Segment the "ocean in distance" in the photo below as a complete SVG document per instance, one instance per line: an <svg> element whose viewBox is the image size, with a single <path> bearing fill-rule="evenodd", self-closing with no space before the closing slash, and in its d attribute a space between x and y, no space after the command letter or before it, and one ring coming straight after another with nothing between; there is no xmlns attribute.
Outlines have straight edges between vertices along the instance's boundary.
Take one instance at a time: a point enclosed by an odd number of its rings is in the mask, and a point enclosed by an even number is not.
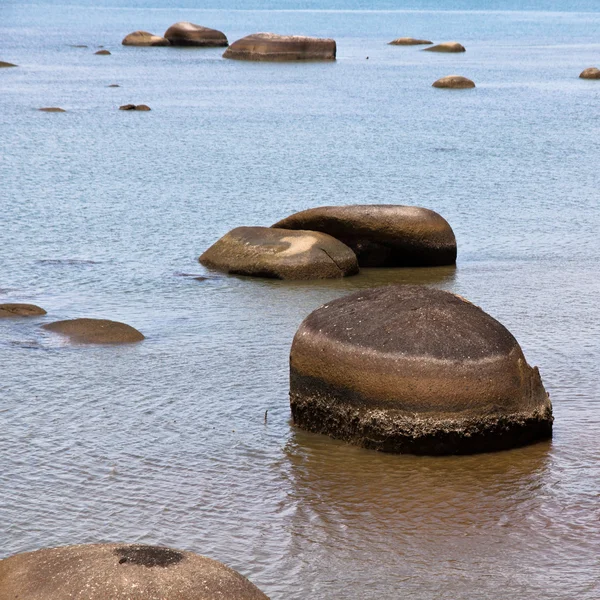
<svg viewBox="0 0 600 600"><path fill-rule="evenodd" d="M107 541L159 544L206 554L242 572L274 600L376 599L469 600L475 598L593 600L600 598L600 289L599 82L578 79L583 68L600 65L600 5L588 0L506 0L491 10L484 0L377 2L342 0L193 2L189 0L42 1L30 3L0 2L0 59L20 65L0 72L0 302L33 302L49 311L42 320L0 320L0 558L46 546ZM292 338L303 317L326 301L358 289L395 282L422 283L464 295L506 325L521 344L529 363L538 366L554 407L554 440L498 454L439 458L383 455L296 430L291 424L288 396L288 357ZM318 205L397 203L427 207L445 216L458 236L457 268L368 270L342 281L290 282L230 277L203 269L196 257L228 230L241 225L268 225L296 211ZM124 35L139 28L158 34L181 19L223 30L231 41L260 30L335 38L339 49L336 63L266 64L222 60L222 49L126 48L119 45ZM41 322L85 316L121 320L141 330L148 339L132 347L72 347L38 328ZM441 55L386 44L400 35L464 43L464 55ZM476 89L456 92L431 88L432 81L454 72L475 80ZM119 112L118 105L148 103L150 113ZM61 106L65 114L38 113L42 106ZM112 56L94 55L101 44Z"/></svg>

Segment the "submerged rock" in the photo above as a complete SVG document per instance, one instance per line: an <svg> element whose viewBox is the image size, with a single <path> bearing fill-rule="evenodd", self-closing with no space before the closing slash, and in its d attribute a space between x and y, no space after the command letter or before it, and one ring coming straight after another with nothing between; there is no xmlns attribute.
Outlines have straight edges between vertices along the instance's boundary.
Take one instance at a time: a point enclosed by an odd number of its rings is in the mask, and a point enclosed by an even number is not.
<svg viewBox="0 0 600 600"><path fill-rule="evenodd" d="M39 108L38 110L43 112L56 113L60 113L65 112L67 111L59 107L43 107L45 108Z"/></svg>
<svg viewBox="0 0 600 600"><path fill-rule="evenodd" d="M127 104L119 107L119 110L127 111L131 110L140 111L149 111L152 109L148 106L143 104L137 105L131 104Z"/></svg>
<svg viewBox="0 0 600 600"><path fill-rule="evenodd" d="M439 455L483 452L516 447L551 437L553 417L551 404L537 369L528 365L517 341L504 326L473 304L448 292L422 286L396 285L358 292L326 304L309 315L301 325L293 340L290 359L290 402L295 425L313 432L322 433L363 447L389 452Z"/></svg>
<svg viewBox="0 0 600 600"><path fill-rule="evenodd" d="M117 88L121 86L118 84L111 84L106 87L113 88Z"/></svg>
<svg viewBox="0 0 600 600"><path fill-rule="evenodd" d="M177 22L166 30L164 37L174 46L218 47L228 46L228 42L227 38L223 32L188 22Z"/></svg>
<svg viewBox="0 0 600 600"><path fill-rule="evenodd" d="M112 344L131 343L138 342L145 339L144 335L134 328L126 324L109 320L102 319L78 318L78 319L58 321L41 326L50 331L69 337L73 342L89 344Z"/></svg>
<svg viewBox="0 0 600 600"><path fill-rule="evenodd" d="M0 304L0 318L21 317L29 317L45 315L46 311L42 308L33 304L11 303Z"/></svg>
<svg viewBox="0 0 600 600"><path fill-rule="evenodd" d="M441 52L446 53L454 53L465 52L466 50L464 46L457 42L444 42L425 49L423 51Z"/></svg>
<svg viewBox="0 0 600 600"><path fill-rule="evenodd" d="M352 205L348 206L314 208L296 213L274 224L275 228L319 231L335 237L348 246L356 253L360 267L394 267L450 265L455 263L457 251L455 236L448 222L435 212L424 208L398 205Z"/></svg>
<svg viewBox="0 0 600 600"><path fill-rule="evenodd" d="M237 227L224 236L200 256L199 262L205 266L232 274L281 279L292 279L299 280L335 278L356 274L359 270L356 257L352 250L334 238L325 234L311 231L292 231L261 227Z"/></svg>
<svg viewBox="0 0 600 600"><path fill-rule="evenodd" d="M599 69L595 67L590 67L581 72L579 76L580 78L585 79L600 79L600 69Z"/></svg>
<svg viewBox="0 0 600 600"><path fill-rule="evenodd" d="M221 563L193 553L163 547L134 544L90 544L50 548L13 555L0 561L0 585L2 598L20 598L24 600L64 600L69 597L90 600L148 600L156 597L165 600L212 600L216 598L226 598L230 600L268 600L267 596L243 576Z"/></svg>
<svg viewBox="0 0 600 600"><path fill-rule="evenodd" d="M107 50L100 50L94 53L96 55L106 56L111 55L111 52Z"/></svg>
<svg viewBox="0 0 600 600"><path fill-rule="evenodd" d="M122 41L122 45L131 46L166 46L171 45L169 41L163 37L157 36L148 32L139 30L128 34Z"/></svg>
<svg viewBox="0 0 600 600"><path fill-rule="evenodd" d="M471 80L462 76L456 75L451 75L439 79L432 84L432 87L440 88L459 89L475 88L475 83Z"/></svg>
<svg viewBox="0 0 600 600"><path fill-rule="evenodd" d="M0 68L7 68L12 67L16 67L19 65L13 64L8 62L0 61Z"/></svg>
<svg viewBox="0 0 600 600"><path fill-rule="evenodd" d="M389 45L399 45L403 46L422 45L428 45L433 43L432 41L412 38L410 37L401 37L403 38L398 38L390 42L389 41Z"/></svg>
<svg viewBox="0 0 600 600"><path fill-rule="evenodd" d="M336 42L332 39L316 38L301 36L287 36L270 33L257 33L245 37L233 43L223 54L223 58L259 61L285 61L308 60L336 60Z"/></svg>

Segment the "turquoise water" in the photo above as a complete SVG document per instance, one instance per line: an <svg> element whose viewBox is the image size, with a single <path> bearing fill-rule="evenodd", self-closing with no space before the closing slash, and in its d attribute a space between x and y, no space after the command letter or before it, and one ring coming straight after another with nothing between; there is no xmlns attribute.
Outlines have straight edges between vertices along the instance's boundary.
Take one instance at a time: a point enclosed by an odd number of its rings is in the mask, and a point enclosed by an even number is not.
<svg viewBox="0 0 600 600"><path fill-rule="evenodd" d="M0 59L20 65L0 72L0 302L34 302L49 311L42 320L0 320L0 557L44 546L99 541L139 541L192 550L221 560L245 574L273 599L378 598L454 599L526 597L596 600L600 595L600 442L599 186L598 182L600 82L578 80L583 68L600 65L600 9L595 2L506 2L491 12L485 2L230 2L219 8L181 2L112 2L0 4ZM361 288L391 282L422 282L464 295L504 323L521 343L529 362L538 366L555 407L554 441L496 455L439 459L380 455L296 430L290 423L287 374L290 340L305 315L329 299ZM365 272L343 281L306 283L254 280L209 273L196 262L200 253L233 226L269 224L306 207L355 203L396 203L423 206L440 212L453 226L460 247L457 268ZM222 60L220 49L126 48L119 44L125 34L140 28L159 34L181 19L224 30L231 41L258 30L335 37L339 60L325 64L258 64ZM71 348L38 327L43 322L82 316L118 319L139 328L148 339L133 348ZM400 35L462 42L467 53L442 55L386 45ZM454 72L475 80L477 89L457 92L431 88L432 81ZM150 113L119 112L119 104L150 104ZM61 106L67 113L39 113L43 106ZM93 55L101 44L113 55Z"/></svg>

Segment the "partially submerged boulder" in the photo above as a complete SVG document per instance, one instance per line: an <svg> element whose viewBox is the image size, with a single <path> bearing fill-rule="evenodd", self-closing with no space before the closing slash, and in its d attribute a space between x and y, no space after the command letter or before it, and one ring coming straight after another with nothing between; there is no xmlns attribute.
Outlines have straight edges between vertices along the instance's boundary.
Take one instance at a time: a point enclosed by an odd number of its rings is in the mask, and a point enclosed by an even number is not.
<svg viewBox="0 0 600 600"><path fill-rule="evenodd" d="M200 256L199 262L205 266L232 274L282 279L308 280L313 279L336 278L355 274L359 271L356 257L352 250L334 238L325 234L311 231L293 231L261 227L239 227L234 229L220 239Z"/></svg>
<svg viewBox="0 0 600 600"><path fill-rule="evenodd" d="M432 84L432 87L440 88L457 89L462 89L475 88L475 83L471 80L465 77L457 75L450 75L439 79Z"/></svg>
<svg viewBox="0 0 600 600"><path fill-rule="evenodd" d="M42 308L33 304L13 303L2 303L0 306L0 318L21 317L31 317L45 315L46 311Z"/></svg>
<svg viewBox="0 0 600 600"><path fill-rule="evenodd" d="M1 599L18 598L25 600L64 600L68 598L91 600L149 600L157 597L163 600L212 600L216 598L226 598L230 600L268 600L267 596L243 576L221 563L193 553L163 547L133 544L90 544L50 548L13 555L0 561L0 595Z"/></svg>
<svg viewBox="0 0 600 600"><path fill-rule="evenodd" d="M348 246L356 253L360 267L395 267L451 265L455 263L457 251L455 236L448 222L436 212L424 208L396 205L351 205L335 207L331 206L310 209L296 213L274 224L275 228L319 231L335 237Z"/></svg>
<svg viewBox="0 0 600 600"><path fill-rule="evenodd" d="M150 111L151 109L150 107L144 104L137 105L131 104L127 104L119 107L119 110L128 111L132 110L137 111Z"/></svg>
<svg viewBox="0 0 600 600"><path fill-rule="evenodd" d="M581 74L578 76L583 79L600 79L600 69L599 69L595 67L589 67L591 68L586 68L583 72L582 70Z"/></svg>
<svg viewBox="0 0 600 600"><path fill-rule="evenodd" d="M228 42L227 38L223 32L188 22L178 22L168 28L163 36L174 46L214 47L221 47L228 46Z"/></svg>
<svg viewBox="0 0 600 600"><path fill-rule="evenodd" d="M315 38L303 36L288 36L271 33L256 33L245 37L231 44L222 56L225 58L258 61L285 61L308 60L336 60L336 43L334 39Z"/></svg>
<svg viewBox="0 0 600 600"><path fill-rule="evenodd" d="M53 113L59 113L66 112L65 110L59 107L44 107L38 109L39 111Z"/></svg>
<svg viewBox="0 0 600 600"><path fill-rule="evenodd" d="M105 50L100 50L95 52L94 54L96 55L105 56L111 55L111 52L107 50L103 49Z"/></svg>
<svg viewBox="0 0 600 600"><path fill-rule="evenodd" d="M1 61L0 62L0 68L4 68L17 67L17 65L12 63Z"/></svg>
<svg viewBox="0 0 600 600"><path fill-rule="evenodd" d="M389 45L399 45L403 46L422 45L429 45L433 43L432 41L420 39L417 39L409 37L401 37L389 42Z"/></svg>
<svg viewBox="0 0 600 600"><path fill-rule="evenodd" d="M170 42L165 38L153 34L145 31L140 30L128 34L122 41L122 45L131 46L169 46Z"/></svg>
<svg viewBox="0 0 600 600"><path fill-rule="evenodd" d="M76 319L59 321L43 325L44 329L66 336L72 341L76 343L89 344L118 344L138 342L145 339L143 334L134 328L126 324L109 320L101 319L80 318Z"/></svg>
<svg viewBox="0 0 600 600"><path fill-rule="evenodd" d="M314 311L302 323L293 340L290 359L290 400L294 423L306 430L331 436L363 447L389 452L439 455L475 453L516 447L551 437L553 417L551 404L537 369L529 366L518 343L506 328L478 307L458 296L439 290L422 286L395 285L358 292L331 302Z"/></svg>
<svg viewBox="0 0 600 600"><path fill-rule="evenodd" d="M464 46L457 42L444 42L424 49L424 51L440 52L445 53L454 53L465 52L466 50Z"/></svg>

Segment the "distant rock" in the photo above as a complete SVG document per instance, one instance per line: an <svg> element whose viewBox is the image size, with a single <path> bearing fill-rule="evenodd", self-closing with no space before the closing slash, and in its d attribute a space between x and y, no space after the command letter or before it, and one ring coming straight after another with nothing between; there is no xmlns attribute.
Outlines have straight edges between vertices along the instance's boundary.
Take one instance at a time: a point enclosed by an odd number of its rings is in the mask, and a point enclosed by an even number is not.
<svg viewBox="0 0 600 600"><path fill-rule="evenodd" d="M12 67L16 67L19 65L13 64L8 62L0 61L0 68L7 68Z"/></svg>
<svg viewBox="0 0 600 600"><path fill-rule="evenodd" d="M37 110L44 112L55 113L59 113L66 112L65 110L59 107L44 107Z"/></svg>
<svg viewBox="0 0 600 600"><path fill-rule="evenodd" d="M579 75L580 78L585 79L600 79L600 69L599 69L595 67L591 67L586 69Z"/></svg>
<svg viewBox="0 0 600 600"><path fill-rule="evenodd" d="M111 84L106 87L113 88L117 88L121 86L118 84Z"/></svg>
<svg viewBox="0 0 600 600"><path fill-rule="evenodd" d="M444 42L424 49L424 51L438 52L445 53L454 53L465 52L466 50L464 46L457 42Z"/></svg>
<svg viewBox="0 0 600 600"><path fill-rule="evenodd" d="M122 40L122 45L131 46L169 46L170 42L166 38L158 36L148 32L139 30L129 34Z"/></svg>
<svg viewBox="0 0 600 600"><path fill-rule="evenodd" d="M214 47L221 47L228 46L228 40L224 33L220 31L198 25L188 22L178 22L168 28L163 36L174 46Z"/></svg>
<svg viewBox="0 0 600 600"><path fill-rule="evenodd" d="M309 60L336 60L336 42L332 39L315 38L302 36L287 36L270 33L257 33L245 37L233 43L223 54L223 58L257 61L286 61Z"/></svg>
<svg viewBox="0 0 600 600"><path fill-rule="evenodd" d="M79 44L70 44L70 47L75 48L88 48L88 46L87 45Z"/></svg>
<svg viewBox="0 0 600 600"><path fill-rule="evenodd" d="M12 303L0 304L0 318L23 317L29 317L45 315L46 311L42 308L38 306L30 304Z"/></svg>
<svg viewBox="0 0 600 600"><path fill-rule="evenodd" d="M112 344L133 343L145 339L143 334L129 325L123 323L102 319L78 318L80 319L64 320L43 325L44 329L69 337L73 342L85 344Z"/></svg>
<svg viewBox="0 0 600 600"><path fill-rule="evenodd" d="M221 238L200 256L199 262L205 266L232 274L280 279L299 280L338 278L358 273L357 258L350 248L329 235L312 231L294 231L261 227L237 227Z"/></svg>
<svg viewBox="0 0 600 600"><path fill-rule="evenodd" d="M130 110L143 111L149 111L151 110L149 106L142 104L138 105L130 104L126 104L128 105L123 105L119 107L119 110L123 110L126 111Z"/></svg>
<svg viewBox="0 0 600 600"><path fill-rule="evenodd" d="M438 88L460 89L475 88L475 83L471 80L462 76L456 75L451 75L439 79L432 84L432 86Z"/></svg>
<svg viewBox="0 0 600 600"><path fill-rule="evenodd" d="M96 55L106 56L111 55L111 52L107 50L100 50L94 53Z"/></svg>
<svg viewBox="0 0 600 600"><path fill-rule="evenodd" d="M415 45L428 45L433 43L432 41L412 38L408 37L401 37L403 38L398 38L388 43L390 45L410 46Z"/></svg>

